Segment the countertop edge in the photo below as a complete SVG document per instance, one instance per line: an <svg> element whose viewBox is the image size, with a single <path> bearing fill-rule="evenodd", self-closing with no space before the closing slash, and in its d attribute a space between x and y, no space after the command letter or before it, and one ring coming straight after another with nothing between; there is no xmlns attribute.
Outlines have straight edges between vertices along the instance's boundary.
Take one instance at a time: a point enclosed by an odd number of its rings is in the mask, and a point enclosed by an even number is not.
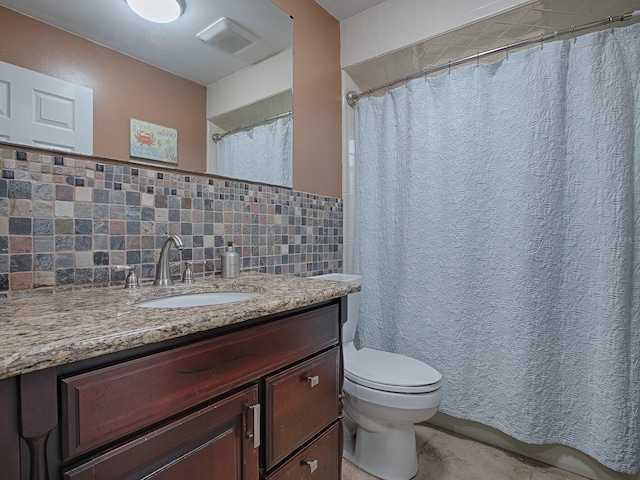
<svg viewBox="0 0 640 480"><path fill-rule="evenodd" d="M148 287L129 293L120 288L99 289L83 292L67 292L49 297L36 297L29 299L9 300L0 306L0 318L6 319L3 333L0 337L0 380L36 371L59 366L208 331L317 304L347 295L360 289L359 285L344 282L311 280L307 278L281 275L255 274L232 279L211 278L202 280L192 287L179 286L175 289L160 289ZM226 304L222 306L161 309L147 309L136 307L135 303L151 298L207 291L238 291L260 291L260 296L255 299ZM144 317L144 320L131 319L132 316Z"/></svg>

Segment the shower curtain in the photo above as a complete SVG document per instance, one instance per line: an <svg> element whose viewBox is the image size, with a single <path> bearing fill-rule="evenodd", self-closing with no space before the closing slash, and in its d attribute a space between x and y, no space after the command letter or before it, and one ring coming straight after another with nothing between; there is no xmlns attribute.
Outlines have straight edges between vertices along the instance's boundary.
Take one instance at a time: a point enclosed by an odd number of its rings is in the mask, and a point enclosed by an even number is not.
<svg viewBox="0 0 640 480"><path fill-rule="evenodd" d="M248 131L242 131L228 136L217 142L217 168L216 172L220 175L251 181L292 187L292 116L287 116L265 125L257 126Z"/></svg>
<svg viewBox="0 0 640 480"><path fill-rule="evenodd" d="M468 66L433 78L415 80L380 97L359 100L356 117L355 270L363 276L362 312L357 338L360 345L403 353L426 362L443 373L443 413L492 426L526 443L559 443L579 449L613 470L633 474L639 469L640 273L640 153L640 25L599 32L522 51L493 64Z"/></svg>

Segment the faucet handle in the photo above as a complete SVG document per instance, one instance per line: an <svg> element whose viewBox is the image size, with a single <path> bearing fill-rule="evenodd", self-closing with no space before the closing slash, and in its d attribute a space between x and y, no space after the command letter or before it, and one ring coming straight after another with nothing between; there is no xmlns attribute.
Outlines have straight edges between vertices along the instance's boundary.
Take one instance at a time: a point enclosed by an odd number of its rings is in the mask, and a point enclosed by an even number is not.
<svg viewBox="0 0 640 480"><path fill-rule="evenodd" d="M182 277L182 283L189 284L191 284L195 282L192 268L191 269L193 262L194 261L189 260L185 261L185 268Z"/></svg>
<svg viewBox="0 0 640 480"><path fill-rule="evenodd" d="M197 264L205 263L204 260L197 261L191 260L187 260L183 263L185 263L185 268L182 277L182 283L191 284L195 283L195 279L193 274L192 265Z"/></svg>
<svg viewBox="0 0 640 480"><path fill-rule="evenodd" d="M130 265L115 265L112 267L114 271L127 271L129 272L125 280L124 289L133 289L140 288L138 277L136 273L136 266L132 264Z"/></svg>

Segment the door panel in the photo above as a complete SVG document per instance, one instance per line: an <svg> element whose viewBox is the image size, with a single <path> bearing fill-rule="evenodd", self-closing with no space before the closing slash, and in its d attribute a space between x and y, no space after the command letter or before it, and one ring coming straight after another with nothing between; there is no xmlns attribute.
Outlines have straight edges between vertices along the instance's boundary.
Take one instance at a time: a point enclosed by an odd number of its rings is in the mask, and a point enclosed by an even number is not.
<svg viewBox="0 0 640 480"><path fill-rule="evenodd" d="M75 152L89 155L93 154L93 91L89 88L77 85L0 61L0 140L18 144L30 145L46 148Z"/></svg>

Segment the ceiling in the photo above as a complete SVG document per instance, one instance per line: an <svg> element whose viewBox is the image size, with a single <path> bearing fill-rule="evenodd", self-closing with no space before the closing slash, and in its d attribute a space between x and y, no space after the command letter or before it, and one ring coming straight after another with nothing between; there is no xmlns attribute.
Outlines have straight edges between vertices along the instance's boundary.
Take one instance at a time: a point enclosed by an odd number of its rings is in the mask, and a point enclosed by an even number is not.
<svg viewBox="0 0 640 480"><path fill-rule="evenodd" d="M184 13L177 21L167 24L156 24L140 18L130 10L124 0L0 0L0 5L110 48L204 86L210 85L223 78L272 56L291 46L293 28L291 18L268 0L186 0L187 7ZM232 55L198 39L197 34L222 17L226 17L258 37L260 41ZM342 20L382 2L384 0L316 0L319 4L337 19Z"/></svg>
<svg viewBox="0 0 640 480"><path fill-rule="evenodd" d="M331 14L335 18L340 21L344 20L364 11L379 4L384 2L386 0L316 0L316 2Z"/></svg>
<svg viewBox="0 0 640 480"><path fill-rule="evenodd" d="M359 91L366 91L435 66L445 65L452 61L496 48L514 44L520 40L531 38L595 21L640 9L640 0L537 0L503 13L390 53L366 62L345 69L355 84ZM500 53L480 59L481 62L493 62L504 57L507 53ZM640 20L636 19L615 26L623 26Z"/></svg>
<svg viewBox="0 0 640 480"><path fill-rule="evenodd" d="M158 24L147 21L134 14L123 0L0 0L0 5L115 50L202 85L207 86L233 73L256 63L289 47L292 39L292 23L291 18L268 0L186 0L186 11L175 23ZM226 17L258 37L260 41L243 49L232 55L198 39L196 35L222 17Z"/></svg>

